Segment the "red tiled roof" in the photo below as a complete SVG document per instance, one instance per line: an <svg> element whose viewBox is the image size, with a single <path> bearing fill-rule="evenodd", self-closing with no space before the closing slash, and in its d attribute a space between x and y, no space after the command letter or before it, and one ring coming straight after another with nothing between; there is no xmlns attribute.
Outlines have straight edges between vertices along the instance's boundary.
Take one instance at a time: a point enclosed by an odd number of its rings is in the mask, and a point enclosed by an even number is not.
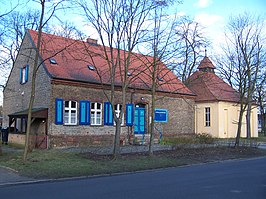
<svg viewBox="0 0 266 199"><path fill-rule="evenodd" d="M191 75L187 80L187 84L191 91L192 91L197 95L196 98L196 102L215 101L220 101L235 102L239 102L240 98L240 97L239 93L221 79L215 74L213 72L209 72L197 71Z"/></svg>
<svg viewBox="0 0 266 199"><path fill-rule="evenodd" d="M206 55L200 63L198 67L198 69L208 68L215 69L215 67L208 57Z"/></svg>
<svg viewBox="0 0 266 199"><path fill-rule="evenodd" d="M107 48L107 56L105 56L104 47L99 45L91 45L87 42L76 40L66 38L49 34L42 33L41 48L40 54L44 62L44 66L51 77L55 79L62 79L74 81L102 84L110 84L110 75L109 64L112 64L111 59L107 61L106 57L111 58L110 48ZM151 89L151 76L153 57L141 55L142 54L133 53L131 57L131 62L128 70L133 76L128 76L129 82L129 87L141 89ZM194 95L161 61L158 65L158 76L164 80L158 82L159 85L157 90L159 91L183 94L188 95ZM121 85L123 78L120 74L123 73L124 60L120 60L121 63L121 67L117 67L115 79L115 85ZM37 43L37 31L29 30L30 37L35 44ZM56 60L57 64L51 64L49 60L50 56ZM118 53L117 48L113 52L113 56L116 57ZM94 66L96 70L89 70L88 65ZM127 55L128 53L124 51L119 51L122 53Z"/></svg>

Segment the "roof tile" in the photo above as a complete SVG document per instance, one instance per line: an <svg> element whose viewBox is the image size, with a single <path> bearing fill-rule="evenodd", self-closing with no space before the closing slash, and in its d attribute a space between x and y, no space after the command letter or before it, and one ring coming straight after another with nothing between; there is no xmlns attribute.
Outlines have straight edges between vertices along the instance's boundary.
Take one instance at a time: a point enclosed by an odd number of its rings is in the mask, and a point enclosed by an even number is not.
<svg viewBox="0 0 266 199"><path fill-rule="evenodd" d="M208 68L215 69L215 67L211 61L206 55L200 63L198 67L198 69Z"/></svg>
<svg viewBox="0 0 266 199"><path fill-rule="evenodd" d="M120 60L120 66L116 63L112 63L111 54L111 48L107 48L104 52L104 47L100 45L91 45L86 42L62 37L44 33L42 33L41 45L41 49L40 53L44 62L44 66L52 78L59 79L100 84L110 84L110 65L115 64L117 65L116 71L115 82L117 86L121 85L124 77L119 74L123 74L124 67L124 60ZM151 73L152 69L153 57L149 56L145 56L134 52L131 57L131 62L128 70L132 73L132 76L128 76L129 82L129 87L141 89L151 89L152 76ZM165 81L158 81L158 91L176 93L190 95L194 95L162 62L159 62L158 67L158 75ZM30 37L35 44L37 43L37 31L29 30ZM113 48L113 56L118 58L118 50ZM57 64L50 63L49 58L53 57L56 60ZM94 66L96 70L89 70L88 65ZM122 51L121 53L127 56L128 52ZM106 52L107 56L104 56Z"/></svg>
<svg viewBox="0 0 266 199"><path fill-rule="evenodd" d="M211 72L206 72L198 71L194 73L189 77L187 84L191 91L192 91L197 95L196 98L196 102L213 101L223 101L234 102L238 103L240 99L240 97L239 93L221 79L215 74Z"/></svg>

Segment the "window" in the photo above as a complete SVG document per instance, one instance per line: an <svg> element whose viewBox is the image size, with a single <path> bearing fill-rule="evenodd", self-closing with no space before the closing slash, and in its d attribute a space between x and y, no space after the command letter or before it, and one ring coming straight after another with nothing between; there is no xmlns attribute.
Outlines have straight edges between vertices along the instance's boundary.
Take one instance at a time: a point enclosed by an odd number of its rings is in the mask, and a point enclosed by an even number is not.
<svg viewBox="0 0 266 199"><path fill-rule="evenodd" d="M122 105L121 104L117 104L113 107L115 108L115 112L117 119L119 117L121 112L122 112ZM124 114L123 113L121 120L122 118L121 122L121 125L124 125Z"/></svg>
<svg viewBox="0 0 266 199"><path fill-rule="evenodd" d="M28 76L29 66L27 65L21 68L20 69L20 84L25 84L28 80Z"/></svg>
<svg viewBox="0 0 266 199"><path fill-rule="evenodd" d="M95 69L95 67L91 65L88 65L89 70L90 70L94 71Z"/></svg>
<svg viewBox="0 0 266 199"><path fill-rule="evenodd" d="M162 77L158 76L157 77L158 81L163 82L164 81Z"/></svg>
<svg viewBox="0 0 266 199"><path fill-rule="evenodd" d="M205 126L210 127L211 126L210 123L211 125L210 120L210 107L206 107L205 110Z"/></svg>
<svg viewBox="0 0 266 199"><path fill-rule="evenodd" d="M64 118L64 124L69 125L76 125L77 123L77 102L73 101L65 101Z"/></svg>
<svg viewBox="0 0 266 199"><path fill-rule="evenodd" d="M102 104L100 103L92 102L91 105L91 125L102 125Z"/></svg>
<svg viewBox="0 0 266 199"><path fill-rule="evenodd" d="M50 63L53 64L57 64L57 61L53 58L49 58Z"/></svg>

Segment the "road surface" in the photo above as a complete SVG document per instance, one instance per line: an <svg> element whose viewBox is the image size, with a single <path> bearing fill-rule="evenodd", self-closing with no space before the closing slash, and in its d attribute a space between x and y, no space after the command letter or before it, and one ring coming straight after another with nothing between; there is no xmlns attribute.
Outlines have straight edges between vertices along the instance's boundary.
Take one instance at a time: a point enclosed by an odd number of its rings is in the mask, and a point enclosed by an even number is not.
<svg viewBox="0 0 266 199"><path fill-rule="evenodd" d="M86 178L82 179L54 181L12 186L0 187L0 195L1 199L18 199L41 199L45 198L54 199L68 199L72 198L77 199L128 199L167 199L171 198L178 199L205 199L209 198L214 199L254 199L266 199L266 157L252 159L244 160L235 160L218 163L210 163L183 167L158 170L111 176Z"/></svg>

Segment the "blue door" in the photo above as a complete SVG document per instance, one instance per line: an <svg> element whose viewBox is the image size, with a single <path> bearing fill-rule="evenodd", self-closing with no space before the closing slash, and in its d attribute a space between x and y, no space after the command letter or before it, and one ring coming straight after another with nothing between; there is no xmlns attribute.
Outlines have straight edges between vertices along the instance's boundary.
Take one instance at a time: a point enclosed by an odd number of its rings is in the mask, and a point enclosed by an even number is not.
<svg viewBox="0 0 266 199"><path fill-rule="evenodd" d="M145 132L145 108L136 107L135 109L134 122L134 133L137 134L144 134Z"/></svg>

